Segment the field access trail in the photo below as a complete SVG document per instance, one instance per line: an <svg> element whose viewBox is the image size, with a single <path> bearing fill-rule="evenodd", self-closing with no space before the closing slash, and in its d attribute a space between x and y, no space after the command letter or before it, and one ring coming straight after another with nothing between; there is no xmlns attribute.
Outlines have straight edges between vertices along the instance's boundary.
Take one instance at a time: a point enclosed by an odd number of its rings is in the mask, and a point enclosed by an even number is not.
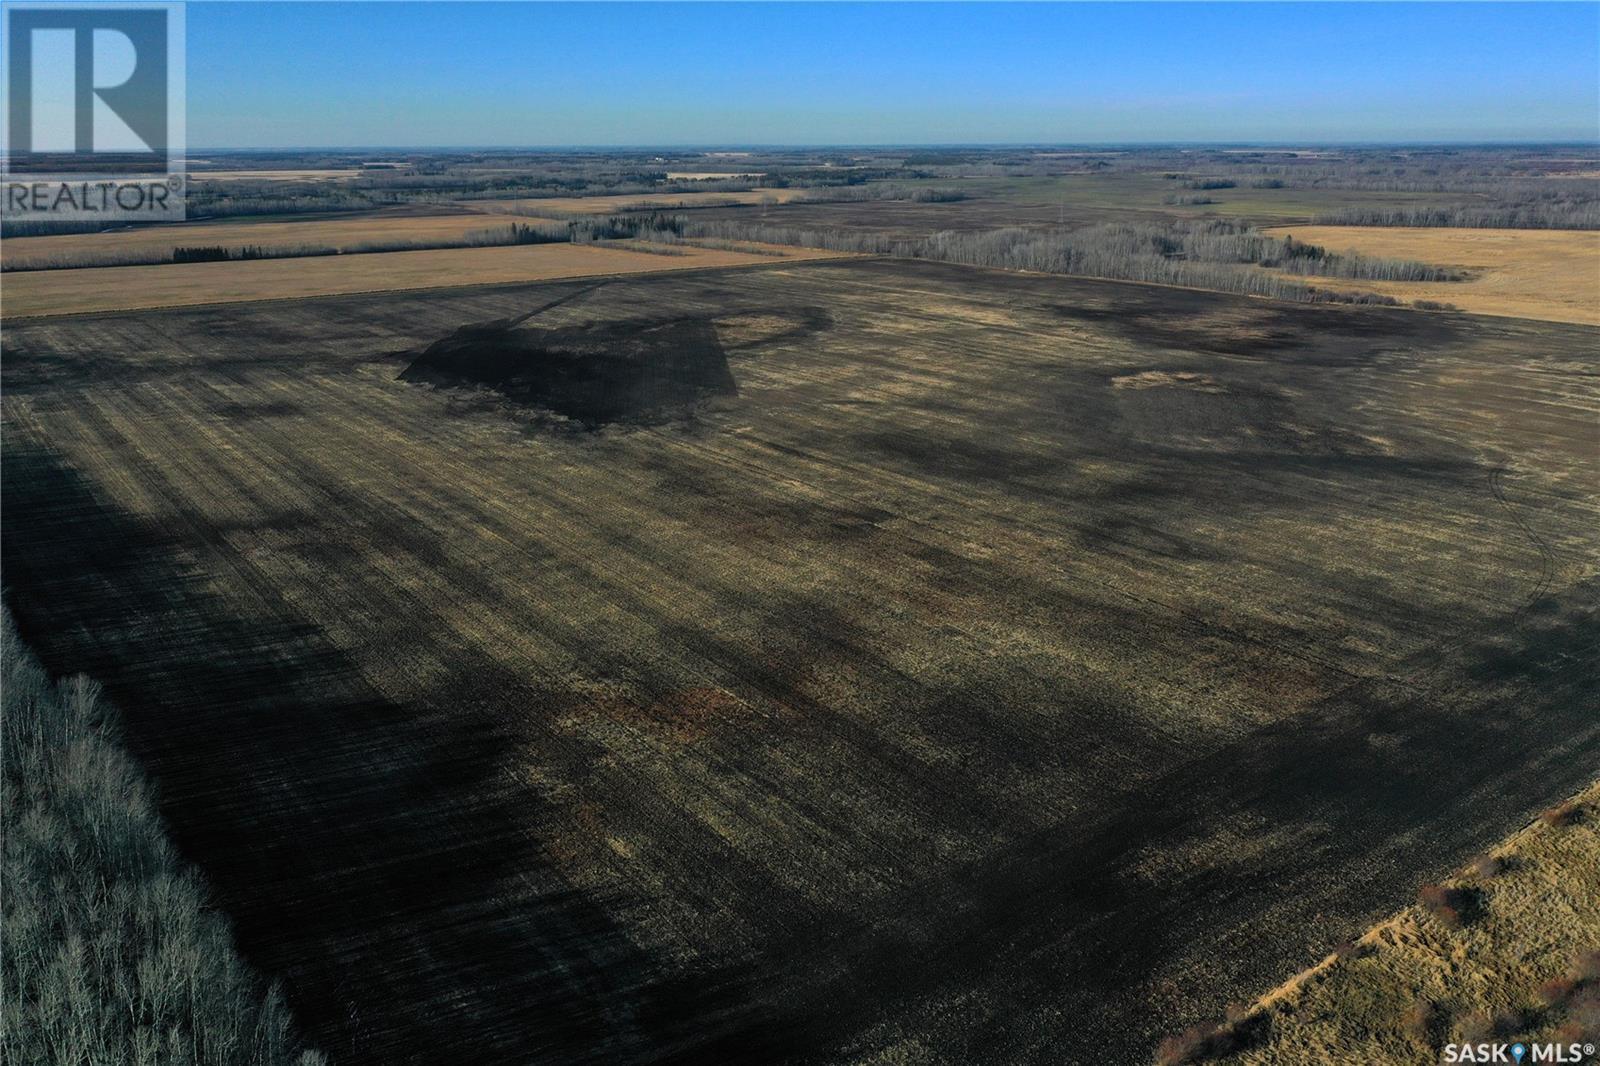
<svg viewBox="0 0 1600 1066"><path fill-rule="evenodd" d="M182 847L209 875L250 959L281 979L314 1040L340 1064L674 1061L859 1061L891 1049L919 1062L1144 1062L1158 1037L1266 989L1413 897L1416 889L1592 778L1600 757L1596 667L1600 431L1595 328L1512 319L1331 307L906 261L860 260L12 321L5 325L3 518L7 591L22 630L52 669L86 670L107 682ZM529 402L548 381L509 373L552 337L586 351L639 336L719 385L692 409L663 410L648 373L600 406L561 392L566 419Z"/></svg>

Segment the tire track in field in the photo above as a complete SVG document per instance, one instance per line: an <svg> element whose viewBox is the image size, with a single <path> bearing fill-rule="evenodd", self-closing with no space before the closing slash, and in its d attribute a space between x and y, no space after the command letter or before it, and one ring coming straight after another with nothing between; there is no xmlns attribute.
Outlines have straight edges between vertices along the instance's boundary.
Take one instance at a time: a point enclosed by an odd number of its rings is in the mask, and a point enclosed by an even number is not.
<svg viewBox="0 0 1600 1066"><path fill-rule="evenodd" d="M1504 478L1507 468L1504 464L1497 464L1489 470L1487 479L1490 491L1501 508L1511 517L1523 536L1538 552L1540 569L1531 591L1509 618L1506 624L1508 630L1519 630L1533 606L1549 592L1556 570L1555 556L1545 539L1530 525L1519 508L1508 500L1504 486Z"/></svg>
<svg viewBox="0 0 1600 1066"><path fill-rule="evenodd" d="M1526 520L1518 507L1511 503L1505 494L1503 480L1508 467L1504 462L1495 462L1485 473L1485 482L1494 501L1511 519L1522 538L1536 550L1538 566L1529 591L1503 623L1502 632L1508 634L1521 630L1534 606L1548 595L1553 584L1557 566L1555 556L1548 544ZM1430 686L1473 635L1482 635L1483 627L1470 619L1455 624L1450 633L1437 641L1415 659L1423 661L1412 674L1392 674L1393 678L1420 691Z"/></svg>

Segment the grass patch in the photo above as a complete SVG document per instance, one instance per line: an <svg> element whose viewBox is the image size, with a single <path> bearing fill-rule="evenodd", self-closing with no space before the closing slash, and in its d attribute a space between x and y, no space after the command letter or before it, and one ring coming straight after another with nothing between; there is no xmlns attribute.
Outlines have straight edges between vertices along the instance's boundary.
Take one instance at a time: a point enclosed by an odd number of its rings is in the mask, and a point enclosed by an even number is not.
<svg viewBox="0 0 1600 1066"><path fill-rule="evenodd" d="M1477 1041L1592 1042L1600 1038L1600 837L1593 814L1600 801L1600 783L1555 808L1450 879L1421 889L1418 902L1367 933L1358 943L1364 950L1338 952L1257 1002L1251 1010L1269 1019L1258 1026L1266 1038L1245 1049L1216 1045L1210 1054L1160 1061L1222 1061L1253 1064L1318 1062L1437 1062L1445 1044Z"/></svg>

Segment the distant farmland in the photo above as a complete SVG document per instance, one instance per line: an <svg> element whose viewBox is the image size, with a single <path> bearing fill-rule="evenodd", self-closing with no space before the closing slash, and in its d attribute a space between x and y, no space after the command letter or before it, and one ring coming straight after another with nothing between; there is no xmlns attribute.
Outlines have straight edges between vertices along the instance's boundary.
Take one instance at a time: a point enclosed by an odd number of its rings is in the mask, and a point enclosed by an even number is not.
<svg viewBox="0 0 1600 1066"><path fill-rule="evenodd" d="M29 271L5 275L6 311L13 317L62 315L101 311L290 298L473 284L485 284L717 267L767 265L782 259L834 258L837 253L798 248L780 249L750 244L754 251L699 247L686 244L664 247L618 241L603 243L522 245L217 262Z"/></svg>
<svg viewBox="0 0 1600 1066"><path fill-rule="evenodd" d="M562 214L603 214L620 211L651 209L703 208L711 205L781 203L819 194L817 190L804 188L774 188L740 191L721 191L663 192L635 194L474 200L466 202L478 210L523 213L536 215L546 212Z"/></svg>
<svg viewBox="0 0 1600 1066"><path fill-rule="evenodd" d="M104 679L184 848L216 887L252 963L284 978L296 1016L335 1063L867 1060L1134 1062L1180 1026L1215 1019L1238 989L1268 989L1414 897L1416 889L1591 780L1600 750L1596 715L1597 330L1580 326L1272 301L906 261L861 260L7 322L4 372L4 569L20 627L44 657Z"/></svg>
<svg viewBox="0 0 1600 1066"><path fill-rule="evenodd" d="M486 230L505 228L509 220L460 209L439 208L428 214L416 209L321 218L288 220L202 221L124 229L110 232L7 238L6 257L8 270L63 264L83 265L119 256L162 255L170 257L175 248L201 246L237 248L282 248L317 247L350 250L373 244L407 241L455 241Z"/></svg>

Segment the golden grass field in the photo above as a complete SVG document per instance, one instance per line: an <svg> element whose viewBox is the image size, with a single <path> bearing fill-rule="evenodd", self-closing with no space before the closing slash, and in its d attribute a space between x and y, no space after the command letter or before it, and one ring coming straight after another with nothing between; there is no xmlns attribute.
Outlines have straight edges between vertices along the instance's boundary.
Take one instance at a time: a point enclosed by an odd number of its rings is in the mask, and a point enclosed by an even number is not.
<svg viewBox="0 0 1600 1066"><path fill-rule="evenodd" d="M775 188L728 192L657 193L576 197L560 197L476 200L466 202L480 210L509 212L534 211L570 214L602 214L657 206L663 209L684 208L737 204L758 205L764 202L787 203L818 192L814 189L796 188Z"/></svg>
<svg viewBox="0 0 1600 1066"><path fill-rule="evenodd" d="M1479 918L1453 929L1420 905L1411 905L1369 931L1344 958L1334 955L1275 990L1256 1004L1270 1019L1270 1034L1261 1045L1226 1060L1254 1066L1329 1062L1438 1063L1442 1044L1482 1040L1551 1042L1592 1041L1600 1035L1568 991L1548 984L1572 977L1577 955L1600 949L1600 785L1596 783L1574 800L1579 811L1569 819L1537 820L1489 852L1489 866L1459 872L1447 885L1484 894ZM1590 974L1582 983L1591 999L1600 975ZM1486 1031L1499 1021L1501 1032L1491 1037Z"/></svg>
<svg viewBox="0 0 1600 1066"><path fill-rule="evenodd" d="M1400 298L1444 301L1472 313L1600 325L1600 231L1330 226L1287 226L1264 231L1272 235L1288 235L1342 254L1356 253L1470 268L1477 276L1464 282L1395 282L1363 280L1351 286Z"/></svg>
<svg viewBox="0 0 1600 1066"><path fill-rule="evenodd" d="M0 283L0 304L8 318L340 294L764 264L779 261L838 257L840 253L770 246L756 252L677 246L667 255L634 241L603 244L553 244L425 250L342 256L322 256L204 263L70 269L7 273Z"/></svg>
<svg viewBox="0 0 1600 1066"><path fill-rule="evenodd" d="M95 233L7 238L4 247L5 258L12 269L63 261L87 261L97 257L140 254L169 254L177 247L207 246L279 248L305 246L324 246L345 249L376 241L455 241L475 232L506 229L506 218L470 212L451 211L432 214L400 212L288 221L199 221ZM518 222L533 223L550 220L519 218Z"/></svg>

